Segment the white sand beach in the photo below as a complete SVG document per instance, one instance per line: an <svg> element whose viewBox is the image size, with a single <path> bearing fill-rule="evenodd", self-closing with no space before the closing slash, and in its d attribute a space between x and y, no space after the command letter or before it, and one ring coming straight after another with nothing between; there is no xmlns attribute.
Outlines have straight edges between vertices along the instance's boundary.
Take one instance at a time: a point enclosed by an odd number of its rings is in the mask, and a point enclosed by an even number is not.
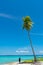
<svg viewBox="0 0 43 65"><path fill-rule="evenodd" d="M24 63L20 64L17 62L10 63L4 64L0 64L1 65L43 65L43 61L41 61L37 63L32 64L34 63Z"/></svg>

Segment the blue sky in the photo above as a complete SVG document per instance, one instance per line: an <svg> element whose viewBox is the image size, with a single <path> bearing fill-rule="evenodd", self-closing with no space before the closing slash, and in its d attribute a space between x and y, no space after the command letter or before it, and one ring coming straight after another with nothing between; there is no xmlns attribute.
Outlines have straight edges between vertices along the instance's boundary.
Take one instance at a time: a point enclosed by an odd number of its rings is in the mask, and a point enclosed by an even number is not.
<svg viewBox="0 0 43 65"><path fill-rule="evenodd" d="M28 38L28 34L27 31L22 29L22 23L23 25L22 18L22 17L29 16L30 16L32 20L34 23L33 27L30 33L32 40L34 49L36 54L38 54L43 55L43 0L1 0L0 3L0 55L8 55L23 54L30 54L28 55L32 54L31 48L30 45Z"/></svg>

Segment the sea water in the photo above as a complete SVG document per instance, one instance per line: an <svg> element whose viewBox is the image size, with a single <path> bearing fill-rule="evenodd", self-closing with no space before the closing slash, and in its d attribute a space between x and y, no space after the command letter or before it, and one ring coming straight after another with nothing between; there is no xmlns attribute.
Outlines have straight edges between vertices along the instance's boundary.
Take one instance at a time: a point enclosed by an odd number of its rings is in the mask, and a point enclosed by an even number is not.
<svg viewBox="0 0 43 65"><path fill-rule="evenodd" d="M1 55L0 58L0 64L5 63L14 62L18 62L18 61L20 57L22 61L25 60L29 60L34 58L34 56L32 55ZM37 55L36 57L38 58L39 57L43 57L43 56L39 55L41 56Z"/></svg>

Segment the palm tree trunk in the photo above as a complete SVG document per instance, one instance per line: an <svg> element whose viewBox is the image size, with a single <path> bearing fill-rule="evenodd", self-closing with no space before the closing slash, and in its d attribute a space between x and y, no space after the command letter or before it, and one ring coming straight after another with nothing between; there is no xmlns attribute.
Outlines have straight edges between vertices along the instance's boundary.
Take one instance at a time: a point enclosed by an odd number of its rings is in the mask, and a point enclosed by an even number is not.
<svg viewBox="0 0 43 65"><path fill-rule="evenodd" d="M34 56L34 60L36 63L36 60L37 62L36 57L33 46L32 45L32 41L30 37L30 32L28 30L28 35L30 42L31 48Z"/></svg>

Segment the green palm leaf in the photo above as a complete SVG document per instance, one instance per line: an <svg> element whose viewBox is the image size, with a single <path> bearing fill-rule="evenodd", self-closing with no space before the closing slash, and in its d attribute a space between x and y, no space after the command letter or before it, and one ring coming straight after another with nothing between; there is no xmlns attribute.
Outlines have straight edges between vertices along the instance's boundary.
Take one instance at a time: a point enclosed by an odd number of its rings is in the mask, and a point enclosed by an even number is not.
<svg viewBox="0 0 43 65"><path fill-rule="evenodd" d="M26 16L25 19L23 16L23 23L24 21L23 30L25 27L26 30L30 30L33 24L33 23L30 18L30 16Z"/></svg>

